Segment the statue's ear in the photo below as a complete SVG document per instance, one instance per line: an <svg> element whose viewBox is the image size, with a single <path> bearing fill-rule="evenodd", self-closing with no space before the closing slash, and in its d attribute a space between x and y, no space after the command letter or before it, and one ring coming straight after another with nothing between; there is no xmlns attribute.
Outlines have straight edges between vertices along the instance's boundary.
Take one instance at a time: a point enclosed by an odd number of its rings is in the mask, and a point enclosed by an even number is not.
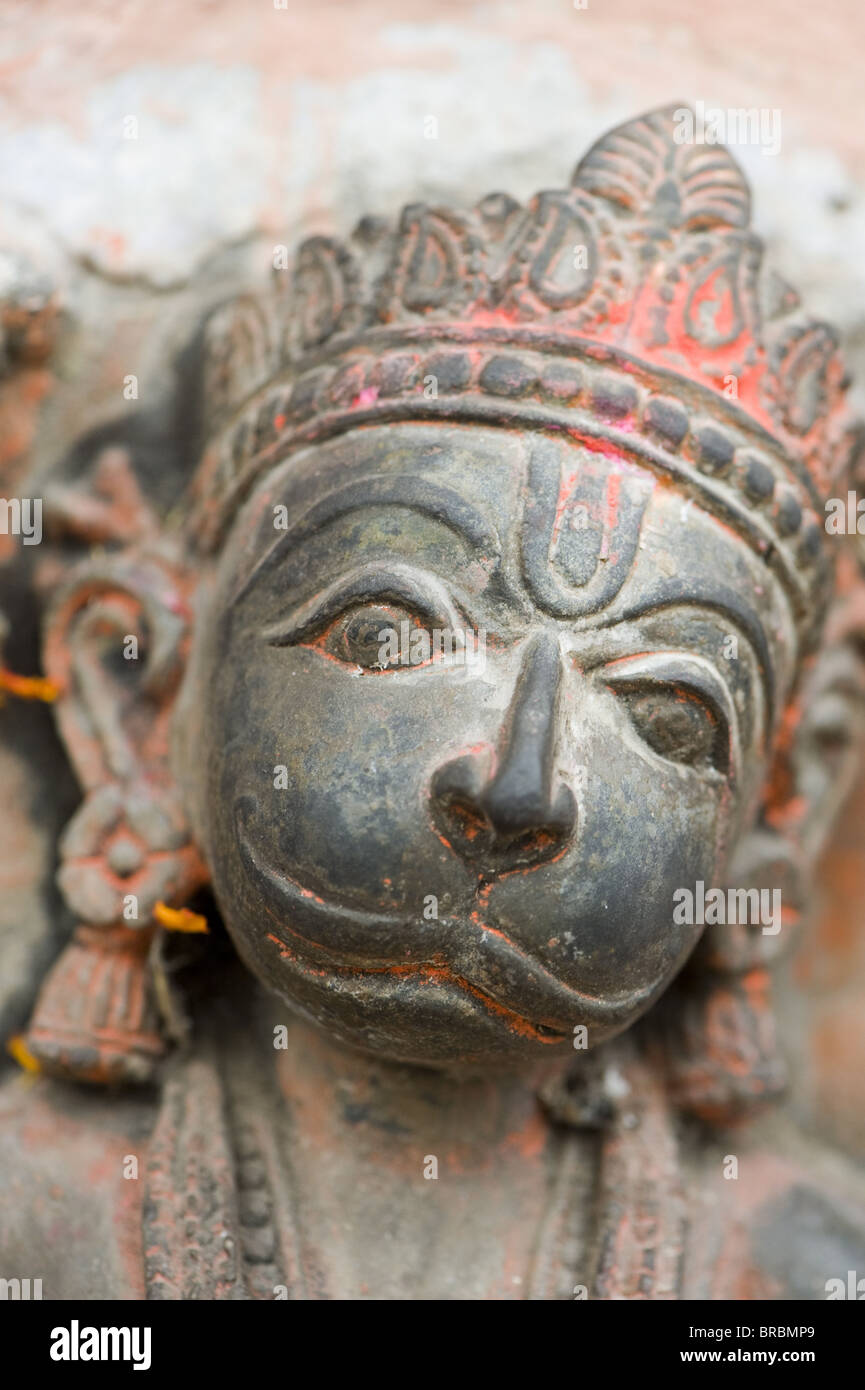
<svg viewBox="0 0 865 1390"><path fill-rule="evenodd" d="M111 782L124 783L141 778L164 782L168 777L166 729L185 659L189 628L187 589L176 569L156 557L129 552L102 556L80 565L49 605L43 627L43 663L46 674L62 691L55 707L61 734L83 789L90 792Z"/></svg>
<svg viewBox="0 0 865 1390"><path fill-rule="evenodd" d="M853 787L865 744L865 586L856 578L834 610L822 649L811 662L787 711L778 742L761 814L755 827L742 839L729 870L730 886L780 889L784 911L783 928L776 938L762 933L763 949L755 942L749 955L747 941L736 941L728 928L724 933L725 947L716 938L707 943L721 966L734 969L771 961L791 944L794 929L812 908L814 873L838 816Z"/></svg>
<svg viewBox="0 0 865 1390"><path fill-rule="evenodd" d="M178 570L160 555L126 551L94 558L79 568L49 606L45 625L44 670L61 691L55 705L61 735L84 792L84 799L61 839L58 884L80 926L42 987L25 1043L42 1068L76 1079L104 1081L148 1080L164 1045L160 1030L158 998L148 956L161 924L185 925L182 905L206 879L204 867L190 834L169 763L169 725L189 639L188 585Z"/></svg>
<svg viewBox="0 0 865 1390"><path fill-rule="evenodd" d="M865 596L858 581L850 584L830 623L824 646L807 671L781 729L764 805L757 823L741 840L727 874L728 887L762 893L759 921L708 926L667 1015L671 1025L669 1053L674 1089L681 1105L713 1121L730 1121L784 1088L786 1074L776 1043L771 993L771 966L794 943L799 923L813 911L814 872L833 825L853 785L865 740ZM762 908L765 904L772 915L767 926Z"/></svg>

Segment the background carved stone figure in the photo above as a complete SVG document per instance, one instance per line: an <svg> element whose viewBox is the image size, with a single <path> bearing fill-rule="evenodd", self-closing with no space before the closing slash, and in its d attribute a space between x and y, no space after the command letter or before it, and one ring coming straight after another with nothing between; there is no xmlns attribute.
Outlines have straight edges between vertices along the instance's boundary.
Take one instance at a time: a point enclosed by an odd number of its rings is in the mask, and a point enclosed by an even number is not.
<svg viewBox="0 0 865 1390"><path fill-rule="evenodd" d="M59 742L37 751L46 712L15 713L34 767L61 767L51 793L5 808L9 826L42 825L45 863L29 869L51 928L12 959L3 1005L22 1075L0 1088L0 1248L7 1263L44 1262L47 1297L187 1299L358 1298L821 1298L831 1277L865 1266L865 1194L856 1157L815 1136L790 1094L788 1035L799 1008L789 966L831 830L855 783L865 728L865 601L857 537L830 534L825 503L861 485L861 441L835 331L805 314L794 291L764 263L744 174L727 150L679 139L682 107L674 103L610 130L580 160L568 185L519 202L497 191L469 208L413 202L393 222L367 214L348 239L316 234L273 268L272 282L209 304L173 364L170 396L129 430L100 422L39 477L46 540L14 561L3 637L7 689L48 701ZM57 311L42 281L10 320L18 356L44 362ZM48 1237L57 1221L75 1237L74 1262ZM43 672L29 689L10 670Z"/></svg>

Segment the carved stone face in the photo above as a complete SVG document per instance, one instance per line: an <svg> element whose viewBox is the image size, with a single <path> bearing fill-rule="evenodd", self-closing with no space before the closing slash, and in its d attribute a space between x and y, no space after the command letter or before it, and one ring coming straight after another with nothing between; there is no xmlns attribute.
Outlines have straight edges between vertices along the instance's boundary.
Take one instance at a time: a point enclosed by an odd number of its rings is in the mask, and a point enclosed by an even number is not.
<svg viewBox="0 0 865 1390"><path fill-rule="evenodd" d="M676 490L610 452L590 452L563 437L454 425L402 424L356 431L294 456L262 482L236 521L215 574L201 592L194 647L176 721L178 769L221 910L241 956L262 980L340 1039L408 1061L446 1063L572 1054L574 1028L586 1025L590 1047L628 1026L663 990L694 947L700 929L673 923L673 893L680 886L717 883L759 796L773 724L790 688L797 647L787 601L764 564L729 529ZM426 660L422 630L475 633L469 662ZM408 662L382 667L382 634L400 633Z"/></svg>

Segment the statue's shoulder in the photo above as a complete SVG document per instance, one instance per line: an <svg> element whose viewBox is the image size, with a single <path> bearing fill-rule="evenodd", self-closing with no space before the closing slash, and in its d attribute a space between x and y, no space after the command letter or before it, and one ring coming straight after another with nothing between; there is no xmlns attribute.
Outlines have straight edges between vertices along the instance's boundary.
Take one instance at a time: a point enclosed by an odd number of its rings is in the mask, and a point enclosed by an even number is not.
<svg viewBox="0 0 865 1390"><path fill-rule="evenodd" d="M693 1193L685 1297L702 1299L821 1300L832 1298L865 1298L865 1204L862 1199L862 1164L786 1123L770 1124L751 1133L729 1134L726 1141L703 1151L689 1185Z"/></svg>
<svg viewBox="0 0 865 1390"><path fill-rule="evenodd" d="M43 1299L119 1299L144 1297L141 1211L147 1142L156 1109L150 1099L123 1097L16 1075L0 1086L0 1279L40 1280Z"/></svg>

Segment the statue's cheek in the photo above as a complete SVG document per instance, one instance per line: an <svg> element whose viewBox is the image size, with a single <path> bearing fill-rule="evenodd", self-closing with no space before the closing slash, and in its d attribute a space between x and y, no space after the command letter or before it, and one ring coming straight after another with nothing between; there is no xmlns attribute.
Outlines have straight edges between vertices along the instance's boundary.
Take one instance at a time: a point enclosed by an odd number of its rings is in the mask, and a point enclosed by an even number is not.
<svg viewBox="0 0 865 1390"><path fill-rule="evenodd" d="M504 875L490 886L486 901L490 921L518 941L571 984L605 995L664 981L683 963L702 933L701 923L677 920L676 907L682 888L698 894L701 883L707 890L723 876L731 814L735 811L736 796L726 781L675 768L623 741L619 746L604 738L594 747L584 745L581 771L575 782L578 800L577 829L567 853L534 871Z"/></svg>
<svg viewBox="0 0 865 1390"><path fill-rule="evenodd" d="M211 737L220 749L208 814L215 854L238 855L237 813L242 808L246 833L259 861L330 899L369 909L422 911L424 893L435 893L446 905L464 899L475 883L475 874L441 842L428 810L428 782L442 743L458 745L465 726L464 713L451 718L450 708L431 688L435 681L420 677L412 690L400 677L360 677L351 681L313 653L283 654L283 673L277 687L268 668L261 676L252 666L235 676L233 692L216 692Z"/></svg>

